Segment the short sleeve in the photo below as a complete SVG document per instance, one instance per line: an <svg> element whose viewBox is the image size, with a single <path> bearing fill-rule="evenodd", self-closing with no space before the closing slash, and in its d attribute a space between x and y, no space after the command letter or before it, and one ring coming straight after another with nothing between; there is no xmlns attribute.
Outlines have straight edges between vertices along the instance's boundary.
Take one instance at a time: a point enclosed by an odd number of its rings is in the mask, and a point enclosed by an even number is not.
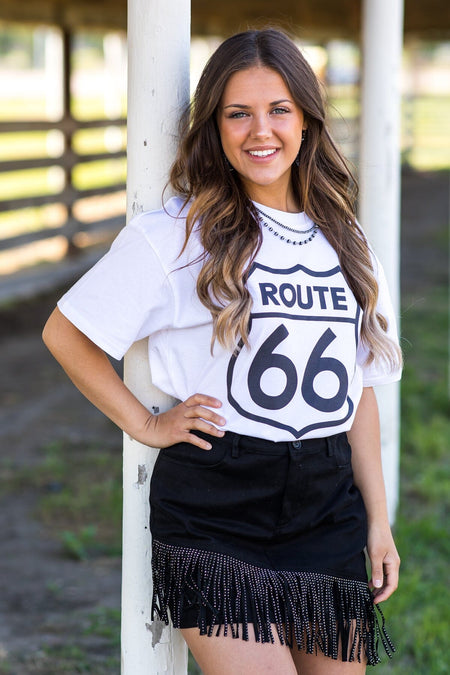
<svg viewBox="0 0 450 675"><path fill-rule="evenodd" d="M103 350L116 359L121 359L133 342L170 326L173 310L173 294L168 275L164 270L160 260L148 240L139 229L134 227L133 221L120 232L105 256L78 281L58 302L58 308L74 325Z"/></svg>
<svg viewBox="0 0 450 675"><path fill-rule="evenodd" d="M382 359L374 361L369 365L365 364L368 354L368 348L360 341L357 353L357 363L362 368L363 376L363 386L366 387L376 386L397 381L401 378L401 368L400 366L391 370L388 363ZM378 284L378 291L377 312L381 314L387 321L387 335L394 343L398 345L398 336L396 319L385 274L381 264L373 252L371 252L373 263L375 276Z"/></svg>

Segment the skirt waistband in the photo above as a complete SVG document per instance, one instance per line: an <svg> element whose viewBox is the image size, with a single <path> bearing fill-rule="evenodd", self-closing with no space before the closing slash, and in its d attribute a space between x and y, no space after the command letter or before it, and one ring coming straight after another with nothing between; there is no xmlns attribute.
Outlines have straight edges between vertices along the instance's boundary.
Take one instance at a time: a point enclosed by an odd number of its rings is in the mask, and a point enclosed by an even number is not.
<svg viewBox="0 0 450 675"><path fill-rule="evenodd" d="M326 451L329 456L333 456L336 450L342 442L347 443L347 434L343 432L330 436L324 437L290 441L275 441L244 435L231 431L226 431L224 436L220 438L215 437L196 430L194 433L214 444L223 443L231 444L232 450L232 456L238 455L240 450L258 450L260 454L277 455L282 456L293 451Z"/></svg>

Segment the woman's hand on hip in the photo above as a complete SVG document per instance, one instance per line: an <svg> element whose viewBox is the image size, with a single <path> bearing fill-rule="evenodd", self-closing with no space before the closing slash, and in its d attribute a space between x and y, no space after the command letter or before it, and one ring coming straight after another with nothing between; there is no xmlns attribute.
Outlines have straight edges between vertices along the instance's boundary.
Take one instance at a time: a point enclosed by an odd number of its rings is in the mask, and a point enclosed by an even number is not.
<svg viewBox="0 0 450 675"><path fill-rule="evenodd" d="M127 387L112 366L106 354L71 322L56 308L49 318L45 327L43 336L45 344L81 392L106 415L126 433L136 440L152 447L163 448L178 442L188 442L204 449L211 449L209 443L189 432L198 430L219 438L225 433L216 427L225 425L225 420L210 408L220 408L222 404L215 398L201 394L195 394L165 413L153 416Z"/></svg>
<svg viewBox="0 0 450 675"><path fill-rule="evenodd" d="M371 578L368 585L372 588L375 604L385 600L397 589L399 574L400 560L391 532L389 525L382 527L375 526L369 527L367 548L371 566Z"/></svg>
<svg viewBox="0 0 450 675"><path fill-rule="evenodd" d="M158 448L164 448L179 442L186 442L208 451L212 447L210 443L191 432L200 431L212 436L223 437L225 432L218 428L226 423L224 418L209 408L220 408L222 404L218 399L200 393L196 393L183 402L175 406L166 412L148 417L144 434L146 444Z"/></svg>

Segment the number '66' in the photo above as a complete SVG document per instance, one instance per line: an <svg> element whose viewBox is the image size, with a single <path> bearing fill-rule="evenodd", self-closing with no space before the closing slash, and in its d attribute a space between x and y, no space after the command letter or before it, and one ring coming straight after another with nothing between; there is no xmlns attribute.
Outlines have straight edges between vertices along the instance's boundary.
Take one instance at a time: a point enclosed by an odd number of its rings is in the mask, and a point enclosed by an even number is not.
<svg viewBox="0 0 450 675"><path fill-rule="evenodd" d="M298 384L298 375L294 364L286 355L274 353L275 348L289 336L289 331L282 323L263 343L256 354L249 369L248 378L249 393L254 402L261 407L271 410L278 410L284 408L294 397ZM307 362L301 386L302 395L306 403L312 407L322 412L333 412L339 410L345 402L348 389L348 378L346 370L343 364L335 358L323 356L324 352L337 336L328 327L316 344ZM270 368L277 368L284 372L286 379L285 388L281 393L275 396L265 393L261 387L261 380L264 372ZM339 385L337 393L329 398L322 397L314 389L314 381L317 375L326 371L334 373L338 379Z"/></svg>

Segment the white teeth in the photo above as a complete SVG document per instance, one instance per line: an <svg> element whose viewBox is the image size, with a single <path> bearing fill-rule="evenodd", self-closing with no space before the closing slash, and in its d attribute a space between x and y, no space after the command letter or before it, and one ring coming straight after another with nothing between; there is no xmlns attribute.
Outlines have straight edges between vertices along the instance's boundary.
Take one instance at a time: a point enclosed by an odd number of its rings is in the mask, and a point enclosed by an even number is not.
<svg viewBox="0 0 450 675"><path fill-rule="evenodd" d="M261 157L265 157L274 154L276 151L276 149L269 149L267 150L253 150L255 151L250 150L249 153L253 156Z"/></svg>

